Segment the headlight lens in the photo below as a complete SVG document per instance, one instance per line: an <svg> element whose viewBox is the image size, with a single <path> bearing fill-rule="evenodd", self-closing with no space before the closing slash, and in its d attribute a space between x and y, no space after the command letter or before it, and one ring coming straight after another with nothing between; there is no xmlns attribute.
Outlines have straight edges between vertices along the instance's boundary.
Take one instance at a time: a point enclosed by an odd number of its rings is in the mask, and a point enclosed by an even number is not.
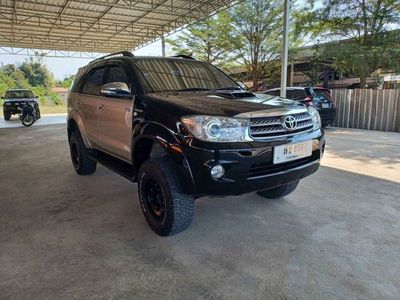
<svg viewBox="0 0 400 300"><path fill-rule="evenodd" d="M321 121L320 116L317 109L312 106L308 106L307 108L312 118L313 124L313 130L317 130L321 128Z"/></svg>
<svg viewBox="0 0 400 300"><path fill-rule="evenodd" d="M219 142L239 142L252 141L248 134L249 128L249 120L247 119L231 118L225 117L207 116L200 115L198 116L187 116L180 118L185 127L197 138L204 141Z"/></svg>

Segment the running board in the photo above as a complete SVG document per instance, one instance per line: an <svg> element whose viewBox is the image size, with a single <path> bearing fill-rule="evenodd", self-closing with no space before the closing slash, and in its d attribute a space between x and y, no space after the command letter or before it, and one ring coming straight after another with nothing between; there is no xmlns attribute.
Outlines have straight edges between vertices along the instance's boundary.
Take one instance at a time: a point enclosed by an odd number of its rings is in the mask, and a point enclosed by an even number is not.
<svg viewBox="0 0 400 300"><path fill-rule="evenodd" d="M89 154L90 158L101 164L107 168L115 172L129 180L129 181L136 182L136 178L134 170L132 165L126 162L116 158L110 155L98 150L93 151Z"/></svg>

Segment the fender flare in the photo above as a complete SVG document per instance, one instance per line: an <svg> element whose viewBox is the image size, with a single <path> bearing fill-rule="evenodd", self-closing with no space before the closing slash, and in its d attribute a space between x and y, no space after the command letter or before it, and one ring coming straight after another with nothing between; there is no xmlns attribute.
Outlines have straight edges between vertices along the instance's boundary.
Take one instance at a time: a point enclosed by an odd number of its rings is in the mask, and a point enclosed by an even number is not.
<svg viewBox="0 0 400 300"><path fill-rule="evenodd" d="M85 146L85 147L90 148L92 148L92 146L90 142L87 137L86 133L81 116L75 111L73 110L68 113L67 127L68 133L68 138L70 137L71 129L71 125L73 121L76 124L77 128L79 131Z"/></svg>
<svg viewBox="0 0 400 300"><path fill-rule="evenodd" d="M153 141L153 148L155 142L168 156L172 162L171 166L177 175L177 179L178 179L183 193L190 194L195 194L195 185L193 175L188 161L180 145L180 141L176 137L175 133L161 124L153 122L150 122L143 125L137 125L141 127L139 130L134 130L132 138L132 149L131 154L134 167L137 173L139 171L135 165L135 149L138 144L145 139ZM135 135L135 131L138 133Z"/></svg>

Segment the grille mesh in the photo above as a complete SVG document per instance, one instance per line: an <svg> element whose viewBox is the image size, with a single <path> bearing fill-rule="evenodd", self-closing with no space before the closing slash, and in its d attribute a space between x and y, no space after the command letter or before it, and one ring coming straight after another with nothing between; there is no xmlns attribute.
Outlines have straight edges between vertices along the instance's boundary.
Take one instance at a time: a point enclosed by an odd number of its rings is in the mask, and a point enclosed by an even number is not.
<svg viewBox="0 0 400 300"><path fill-rule="evenodd" d="M258 118L254 118L250 120L250 134L252 138L257 139L261 139L271 137L290 135L295 133L299 133L304 132L309 130L313 128L313 123L311 117L307 111L302 113L292 114L292 116L296 119L297 123L296 129L290 131L285 129L282 125L281 116L277 116Z"/></svg>

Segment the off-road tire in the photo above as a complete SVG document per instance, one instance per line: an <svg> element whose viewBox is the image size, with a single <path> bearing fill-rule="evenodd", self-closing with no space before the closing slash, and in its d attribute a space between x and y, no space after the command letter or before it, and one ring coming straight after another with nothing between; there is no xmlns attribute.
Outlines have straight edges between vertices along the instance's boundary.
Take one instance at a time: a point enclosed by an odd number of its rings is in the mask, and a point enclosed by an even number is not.
<svg viewBox="0 0 400 300"><path fill-rule="evenodd" d="M171 236L186 230L192 222L194 206L194 199L192 196L182 193L180 185L176 175L171 166L172 163L166 155L159 157L154 157L144 162L139 171L138 178L138 188L140 203L143 213L149 225L154 232L161 236ZM148 199L149 195L147 185L151 183L155 182L159 187L164 200L163 203L164 213L161 217L155 215L149 203Z"/></svg>
<svg viewBox="0 0 400 300"><path fill-rule="evenodd" d="M291 182L281 186L266 190L257 192L257 194L265 198L272 199L276 199L284 197L288 195L294 191L297 187L299 183L299 179L298 181Z"/></svg>
<svg viewBox="0 0 400 300"><path fill-rule="evenodd" d="M75 170L79 175L89 175L95 172L97 166L97 162L91 159L88 154L88 150L85 146L79 131L75 131L71 134L70 141L70 151L72 163Z"/></svg>
<svg viewBox="0 0 400 300"><path fill-rule="evenodd" d="M9 121L11 118L11 113L5 112L4 113L4 117L5 121Z"/></svg>

